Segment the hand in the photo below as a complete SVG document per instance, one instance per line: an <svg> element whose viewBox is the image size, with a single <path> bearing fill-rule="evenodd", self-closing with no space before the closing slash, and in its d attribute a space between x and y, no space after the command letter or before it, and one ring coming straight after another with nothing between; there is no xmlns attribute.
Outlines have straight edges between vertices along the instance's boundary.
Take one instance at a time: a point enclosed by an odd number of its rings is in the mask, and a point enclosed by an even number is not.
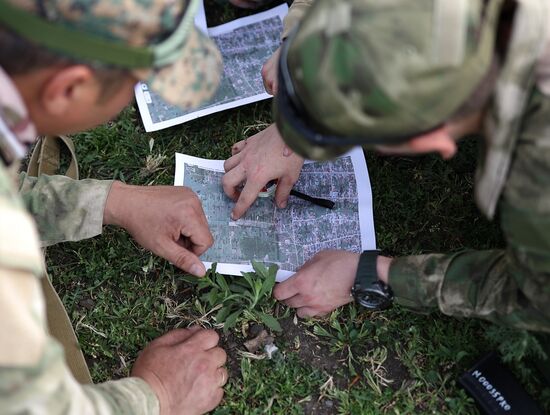
<svg viewBox="0 0 550 415"><path fill-rule="evenodd" d="M261 70L262 79L264 84L265 89L268 94L275 95L277 94L278 86L278 65L281 47L279 47L264 64Z"/></svg>
<svg viewBox="0 0 550 415"><path fill-rule="evenodd" d="M273 0L229 0L231 4L232 4L237 7L247 9L255 9L263 6L268 3L272 1Z"/></svg>
<svg viewBox="0 0 550 415"><path fill-rule="evenodd" d="M233 156L225 161L224 168L226 172L222 179L223 190L229 197L237 202L231 214L233 220L240 218L254 202L262 188L270 181L278 179L277 189L275 195L275 202L280 209L286 207L289 194L299 177L304 160L287 148L279 134L275 124L271 124L268 128L253 136L234 145L232 149ZM239 192L239 187L244 183L244 188Z"/></svg>
<svg viewBox="0 0 550 415"><path fill-rule="evenodd" d="M199 199L189 188L168 186L131 186L118 182L114 182L107 199L104 214L104 224L111 224L121 226L127 230L140 245L158 255L163 257L181 269L193 275L200 277L205 275L206 271L204 266L198 257L213 245L213 238L209 230L207 221Z"/></svg>
<svg viewBox="0 0 550 415"><path fill-rule="evenodd" d="M201 329L197 326L187 329L176 329L152 341L140 354L133 367L131 376L138 377L146 381L153 390L159 399L161 415L182 414L188 415L203 414L215 408L221 400L224 392L222 388L228 380L228 373L224 367L226 360L226 352L217 346L219 337L214 331Z"/></svg>
<svg viewBox="0 0 550 415"><path fill-rule="evenodd" d="M288 306L297 309L297 315L301 318L325 315L337 308L352 301L351 290L354 283L360 254L344 251L326 250L318 253L308 261L291 277L285 281L276 285L273 291L274 297Z"/></svg>

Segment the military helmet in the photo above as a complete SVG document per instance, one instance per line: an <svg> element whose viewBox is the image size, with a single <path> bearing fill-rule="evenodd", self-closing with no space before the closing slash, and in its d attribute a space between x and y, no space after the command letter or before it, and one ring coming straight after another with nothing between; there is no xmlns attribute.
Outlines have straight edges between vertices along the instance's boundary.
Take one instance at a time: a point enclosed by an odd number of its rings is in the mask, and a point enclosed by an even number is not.
<svg viewBox="0 0 550 415"><path fill-rule="evenodd" d="M452 116L470 96L489 70L493 57L498 19L502 0L317 0L305 18L283 43L278 68L278 91L274 101L274 113L279 130L287 144L300 155L314 159L328 159L343 153L354 146L387 145L402 143L414 136L436 129Z"/></svg>
<svg viewBox="0 0 550 415"><path fill-rule="evenodd" d="M221 55L213 42L194 27L194 19L200 0L127 0L121 1L103 0L0 0L0 25L14 32L23 38L65 56L82 62L126 69L136 78L145 82L166 101L184 108L195 107L212 96L220 81L222 69Z"/></svg>

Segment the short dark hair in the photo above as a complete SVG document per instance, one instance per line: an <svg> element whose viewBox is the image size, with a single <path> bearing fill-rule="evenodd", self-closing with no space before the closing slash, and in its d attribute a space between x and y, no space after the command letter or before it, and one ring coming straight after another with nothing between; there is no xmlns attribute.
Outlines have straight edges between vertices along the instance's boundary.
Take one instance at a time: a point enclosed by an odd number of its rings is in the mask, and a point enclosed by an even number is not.
<svg viewBox="0 0 550 415"><path fill-rule="evenodd" d="M36 70L54 66L65 67L77 64L83 64L89 66L94 72L102 86L102 92L100 97L100 101L107 100L118 91L122 81L129 76L128 70L122 68L110 67L97 63L93 63L81 61L68 57L32 42L25 39L14 32L0 26L0 66L9 76L24 75Z"/></svg>

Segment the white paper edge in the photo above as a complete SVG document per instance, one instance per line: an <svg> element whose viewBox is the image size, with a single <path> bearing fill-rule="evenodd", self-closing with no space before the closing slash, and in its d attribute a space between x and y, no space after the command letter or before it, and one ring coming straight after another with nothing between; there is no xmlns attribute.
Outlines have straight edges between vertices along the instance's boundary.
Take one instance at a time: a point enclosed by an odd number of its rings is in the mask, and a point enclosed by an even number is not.
<svg viewBox="0 0 550 415"><path fill-rule="evenodd" d="M151 132L156 131L174 126L208 115L252 103L271 98L273 96L265 92L230 102L195 111L172 119L153 123L143 92L140 81L134 88L136 100L144 127L146 132ZM221 25L206 29L206 19L204 5L202 1L195 17L195 25L204 33L207 29L208 36L214 36L226 33L240 27L276 16L280 17L282 22L288 11L288 5L284 3L267 11L237 19Z"/></svg>
<svg viewBox="0 0 550 415"><path fill-rule="evenodd" d="M356 147L341 157L350 156L353 163L358 193L359 216L361 235L361 242L362 250L369 250L376 249L376 244L374 228L373 211L369 214L367 207L372 205L372 194L369 176L363 151L361 147ZM211 160L195 157L179 153L175 153L175 160L176 164L174 182L174 186L183 186L184 180L184 164L196 165L202 168L223 172L223 160ZM239 276L243 272L252 272L254 268L249 264L222 263L218 262L216 271L222 274ZM278 270L276 277L276 282L282 282L294 274L294 271L282 270ZM211 267L212 262L202 261L207 270ZM308 163L313 161L305 161Z"/></svg>

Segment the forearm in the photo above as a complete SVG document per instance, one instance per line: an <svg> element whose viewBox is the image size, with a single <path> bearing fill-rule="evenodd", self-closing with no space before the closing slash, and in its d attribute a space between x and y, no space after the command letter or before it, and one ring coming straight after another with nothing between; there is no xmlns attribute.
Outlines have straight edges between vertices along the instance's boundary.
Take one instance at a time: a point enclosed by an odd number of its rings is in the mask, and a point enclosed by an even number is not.
<svg viewBox="0 0 550 415"><path fill-rule="evenodd" d="M103 212L112 181L90 180L75 180L62 176L51 176L29 177L21 172L19 179L19 188L20 194L28 210L33 216L37 224L42 244L46 246L65 241L76 241L92 237L101 233L103 222Z"/></svg>
<svg viewBox="0 0 550 415"><path fill-rule="evenodd" d="M0 367L0 394L0 405L3 414L13 414L26 413L30 414L47 413L52 415L83 414L106 415L137 415L141 414L154 415L159 414L159 403L154 393L143 379L135 378L127 378L95 385L82 386L74 379L66 365L61 348L57 343L50 339L40 360L34 365L23 367Z"/></svg>
<svg viewBox="0 0 550 415"><path fill-rule="evenodd" d="M421 312L428 312L438 309L448 315L460 317L475 317L518 328L541 331L550 331L550 315L548 307L543 305L548 303L544 290L537 292L526 292L520 281L540 279L541 275L528 268L522 267L514 261L511 253L501 250L467 251L445 255L435 254L397 258L392 261L389 271L389 283L394 291L398 303Z"/></svg>

